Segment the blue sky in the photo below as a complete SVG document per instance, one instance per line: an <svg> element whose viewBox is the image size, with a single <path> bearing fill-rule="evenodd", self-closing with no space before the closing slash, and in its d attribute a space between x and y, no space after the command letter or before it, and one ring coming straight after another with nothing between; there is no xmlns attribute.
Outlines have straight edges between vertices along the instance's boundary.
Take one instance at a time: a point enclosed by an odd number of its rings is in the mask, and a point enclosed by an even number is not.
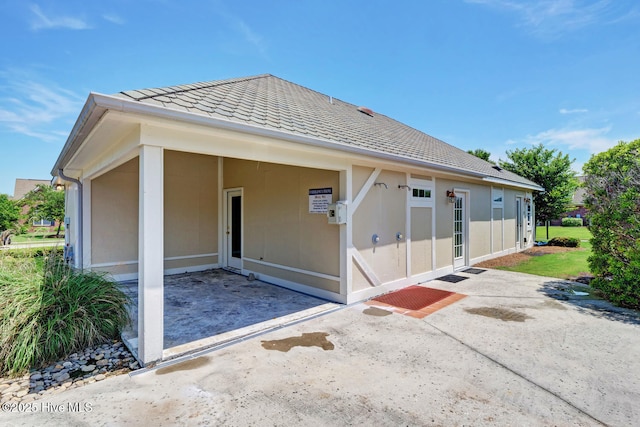
<svg viewBox="0 0 640 427"><path fill-rule="evenodd" d="M0 193L12 194L16 178L49 178L50 171L90 91L111 94L119 91L269 73L357 105L363 105L464 149L484 148L492 153L492 159L506 159L505 151L541 143L574 157L577 171L591 154L605 150L620 141L640 138L640 6L636 0L428 0L422 1L334 0L213 0L191 1L178 0L28 1L0 0L0 144L1 150Z"/></svg>

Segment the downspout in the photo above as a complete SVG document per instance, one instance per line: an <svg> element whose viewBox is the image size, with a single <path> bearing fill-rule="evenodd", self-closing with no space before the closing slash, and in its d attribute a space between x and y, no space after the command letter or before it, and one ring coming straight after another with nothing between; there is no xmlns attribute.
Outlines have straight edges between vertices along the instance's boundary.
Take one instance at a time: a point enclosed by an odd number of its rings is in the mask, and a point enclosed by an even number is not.
<svg viewBox="0 0 640 427"><path fill-rule="evenodd" d="M79 264L81 271L83 268L83 187L82 183L78 179L66 176L63 172L63 168L58 168L58 175L63 179L70 182L77 184L78 188L78 203L79 207L78 212L78 248L75 248L75 251Z"/></svg>

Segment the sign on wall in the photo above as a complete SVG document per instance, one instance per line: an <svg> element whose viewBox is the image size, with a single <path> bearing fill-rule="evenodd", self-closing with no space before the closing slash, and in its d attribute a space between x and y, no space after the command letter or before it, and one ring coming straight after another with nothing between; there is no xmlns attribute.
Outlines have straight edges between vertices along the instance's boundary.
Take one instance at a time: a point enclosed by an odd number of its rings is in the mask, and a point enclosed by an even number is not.
<svg viewBox="0 0 640 427"><path fill-rule="evenodd" d="M327 206L333 202L332 197L332 188L323 188L319 189L309 189L309 213L327 214Z"/></svg>

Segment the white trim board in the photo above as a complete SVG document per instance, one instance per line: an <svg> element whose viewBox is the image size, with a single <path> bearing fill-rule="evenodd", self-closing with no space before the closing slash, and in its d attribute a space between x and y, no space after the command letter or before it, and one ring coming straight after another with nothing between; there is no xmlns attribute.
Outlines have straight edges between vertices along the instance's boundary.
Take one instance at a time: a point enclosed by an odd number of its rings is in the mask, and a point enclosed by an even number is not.
<svg viewBox="0 0 640 427"><path fill-rule="evenodd" d="M111 262L91 264L89 268L111 267L125 265L133 265L138 264L138 260L128 260L130 261L125 261ZM209 257L218 256L218 253L211 253L207 254L190 255L170 257L165 257L163 261L168 261L185 259L189 259Z"/></svg>
<svg viewBox="0 0 640 427"><path fill-rule="evenodd" d="M289 271L293 272L307 275L322 278L327 280L336 281L340 281L340 277L311 271L307 270L300 269L283 265L277 264L245 257L243 260L257 264Z"/></svg>

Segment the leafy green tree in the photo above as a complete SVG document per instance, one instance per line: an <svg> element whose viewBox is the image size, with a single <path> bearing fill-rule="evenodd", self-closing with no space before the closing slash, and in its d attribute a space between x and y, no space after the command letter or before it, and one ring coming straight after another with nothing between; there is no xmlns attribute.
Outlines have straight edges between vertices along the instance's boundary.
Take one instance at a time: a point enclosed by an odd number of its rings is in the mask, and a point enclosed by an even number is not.
<svg viewBox="0 0 640 427"><path fill-rule="evenodd" d="M19 218L20 214L20 210L18 206L5 194L0 194L0 232L14 228Z"/></svg>
<svg viewBox="0 0 640 427"><path fill-rule="evenodd" d="M58 224L56 235L58 238L65 214L65 198L64 191L55 190L51 186L39 184L35 188L25 195L24 199L30 207L28 214L29 218L33 220L56 220Z"/></svg>
<svg viewBox="0 0 640 427"><path fill-rule="evenodd" d="M473 155L486 161L493 163L490 159L491 153L483 149L477 149L473 150L469 150L467 151L468 153Z"/></svg>
<svg viewBox="0 0 640 427"><path fill-rule="evenodd" d="M537 218L545 222L547 226L547 240L548 238L548 221L557 218L567 210L571 203L573 195L579 184L575 172L570 168L573 161L566 155L554 149L546 149L542 143L529 148L516 149L506 153L509 161L499 161L500 167L515 173L532 181L544 188L545 192L534 192L533 197Z"/></svg>
<svg viewBox="0 0 640 427"><path fill-rule="evenodd" d="M594 155L583 167L585 175L585 205L589 211L592 251L589 261L590 268L595 277L591 284L602 291L608 299L617 304L640 309L640 222L640 139L628 143L622 142L607 151Z"/></svg>

